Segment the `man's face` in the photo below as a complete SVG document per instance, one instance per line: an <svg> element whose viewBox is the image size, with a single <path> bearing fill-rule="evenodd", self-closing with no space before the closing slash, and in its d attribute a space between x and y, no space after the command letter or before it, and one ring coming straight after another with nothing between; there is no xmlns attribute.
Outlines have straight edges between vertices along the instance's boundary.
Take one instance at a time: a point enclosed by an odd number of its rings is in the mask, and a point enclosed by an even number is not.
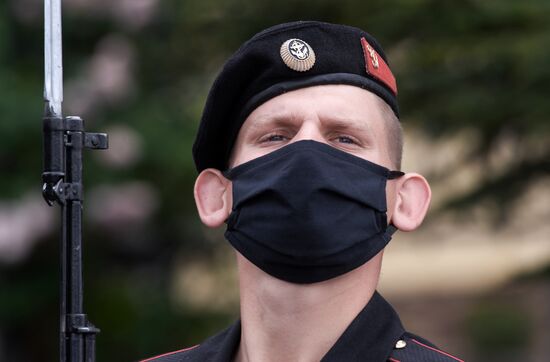
<svg viewBox="0 0 550 362"><path fill-rule="evenodd" d="M295 142L302 140L314 140L391 169L396 168L390 158L387 129L389 107L373 93L354 86L342 85L322 85L295 90L273 98L258 107L248 116L240 130L229 163L229 167L235 167ZM422 222L428 209L431 193L428 183L420 174L408 173L398 178L390 180L386 183L387 220L401 231L414 231ZM232 182L216 169L208 168L200 173L195 184L195 198L201 220L206 226L215 227L222 226L233 210ZM241 276L260 272L242 257L238 257L240 268L249 268L248 272L240 272ZM368 263L377 263L378 267L365 269L379 270L382 253L380 253Z"/></svg>
<svg viewBox="0 0 550 362"><path fill-rule="evenodd" d="M323 85L299 89L275 97L262 104L248 116L240 130L230 160L230 167L234 167L246 162L274 151L291 143L302 140L312 140L324 143L346 152L391 169L395 167L392 163L389 153L388 140L381 100L374 94L358 87L346 85ZM391 212L395 199L395 189L394 182L390 180L386 189L388 212L388 220L391 220Z"/></svg>
<svg viewBox="0 0 550 362"><path fill-rule="evenodd" d="M230 167L236 166L269 153L291 143L302 140L313 140L324 143L341 150L391 169L395 167L391 162L388 151L388 141L381 101L372 93L354 86L344 85L322 85L295 90L273 98L259 106L248 116L240 130L230 160Z"/></svg>

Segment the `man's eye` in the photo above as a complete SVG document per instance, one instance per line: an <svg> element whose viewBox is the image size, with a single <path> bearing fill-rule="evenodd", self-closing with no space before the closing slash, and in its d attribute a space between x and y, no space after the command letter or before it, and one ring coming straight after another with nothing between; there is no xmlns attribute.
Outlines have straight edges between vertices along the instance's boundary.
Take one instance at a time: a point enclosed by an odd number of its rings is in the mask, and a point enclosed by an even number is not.
<svg viewBox="0 0 550 362"><path fill-rule="evenodd" d="M337 141L340 143L350 144L354 144L356 143L352 138L345 136L339 136L338 138L337 136Z"/></svg>
<svg viewBox="0 0 550 362"><path fill-rule="evenodd" d="M287 138L285 136L278 134L270 134L272 135L268 135L262 138L262 142L278 142L283 141Z"/></svg>

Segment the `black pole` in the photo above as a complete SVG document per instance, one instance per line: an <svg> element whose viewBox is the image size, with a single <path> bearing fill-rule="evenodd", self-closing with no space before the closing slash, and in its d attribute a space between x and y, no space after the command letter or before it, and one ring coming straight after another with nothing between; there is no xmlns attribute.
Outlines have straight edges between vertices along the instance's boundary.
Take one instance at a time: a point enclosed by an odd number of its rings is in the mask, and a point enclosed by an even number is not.
<svg viewBox="0 0 550 362"><path fill-rule="evenodd" d="M100 331L93 324L88 321L87 316L84 312L83 300L82 237L82 211L83 195L82 172L82 148L107 149L107 135L102 133L84 133L84 125L81 117L70 117L62 118L52 115L47 106L43 121L44 127L44 171L42 175L43 183L43 195L50 206L57 202L61 207L62 221L62 234L60 248L60 361L81 362L95 362L95 335Z"/></svg>
<svg viewBox="0 0 550 362"><path fill-rule="evenodd" d="M77 329L86 325L85 317L83 313L82 256L82 194L82 167L83 123L80 118L72 117L65 119L66 133L66 157L65 161L66 177L65 195L67 196L66 202L62 208L65 227L64 234L66 238L66 248L65 261L67 274L66 285L66 298L67 354L69 361L83 361L83 355L84 345L83 337Z"/></svg>
<svg viewBox="0 0 550 362"><path fill-rule="evenodd" d="M42 192L47 203L51 206L58 200L59 187L64 180L65 170L64 122L61 116L55 115L51 110L47 102L43 120L43 171L42 175L43 187ZM65 344L66 286L65 281L67 280L66 263L64 256L66 253L65 222L62 220L62 231L59 245L60 255L60 267L59 271L60 275L59 324L59 349L60 361L65 361L64 357L66 349ZM61 219L64 220L64 207L61 202Z"/></svg>

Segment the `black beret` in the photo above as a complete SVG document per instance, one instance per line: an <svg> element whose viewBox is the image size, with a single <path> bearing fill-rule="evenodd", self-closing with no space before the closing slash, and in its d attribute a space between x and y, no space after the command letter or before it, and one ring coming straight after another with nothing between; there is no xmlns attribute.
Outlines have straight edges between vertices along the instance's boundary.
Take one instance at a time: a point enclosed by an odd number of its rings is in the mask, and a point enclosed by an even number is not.
<svg viewBox="0 0 550 362"><path fill-rule="evenodd" d="M357 86L368 90L376 94L384 100L398 117L397 89L395 81L382 48L374 37L360 29L348 26L311 21L300 21L282 24L269 28L257 34L239 48L226 63L214 83L209 93L193 148L193 155L196 167L199 172L207 168L226 169L232 148L244 120L254 109L271 98L289 91L310 86L326 84L345 84Z"/></svg>

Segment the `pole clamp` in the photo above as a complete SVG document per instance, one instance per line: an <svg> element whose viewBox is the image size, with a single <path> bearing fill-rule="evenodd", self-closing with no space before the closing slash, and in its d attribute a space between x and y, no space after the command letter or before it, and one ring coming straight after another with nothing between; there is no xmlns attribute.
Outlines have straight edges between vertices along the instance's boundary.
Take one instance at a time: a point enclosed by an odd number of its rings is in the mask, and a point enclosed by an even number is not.
<svg viewBox="0 0 550 362"><path fill-rule="evenodd" d="M85 132L84 142L84 146L89 149L107 149L108 147L108 137L106 133L101 133Z"/></svg>
<svg viewBox="0 0 550 362"><path fill-rule="evenodd" d="M66 317L66 324L68 333L83 334L96 334L101 331L91 323L87 318L87 314L68 314Z"/></svg>
<svg viewBox="0 0 550 362"><path fill-rule="evenodd" d="M77 201L82 200L82 185L79 183L65 183L61 178L57 183L53 185L46 183L43 184L43 193L44 197L49 205L53 205L53 202L56 201L63 205L67 201Z"/></svg>

